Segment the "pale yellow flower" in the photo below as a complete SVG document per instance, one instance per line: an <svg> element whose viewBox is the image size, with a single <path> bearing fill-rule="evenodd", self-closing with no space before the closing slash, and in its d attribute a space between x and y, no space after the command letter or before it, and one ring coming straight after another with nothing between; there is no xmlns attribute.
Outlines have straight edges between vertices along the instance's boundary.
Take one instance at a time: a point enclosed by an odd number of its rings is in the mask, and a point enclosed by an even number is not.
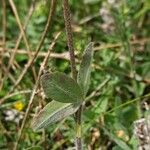
<svg viewBox="0 0 150 150"><path fill-rule="evenodd" d="M24 103L22 101L18 101L14 104L14 108L17 110L21 111L24 107Z"/></svg>

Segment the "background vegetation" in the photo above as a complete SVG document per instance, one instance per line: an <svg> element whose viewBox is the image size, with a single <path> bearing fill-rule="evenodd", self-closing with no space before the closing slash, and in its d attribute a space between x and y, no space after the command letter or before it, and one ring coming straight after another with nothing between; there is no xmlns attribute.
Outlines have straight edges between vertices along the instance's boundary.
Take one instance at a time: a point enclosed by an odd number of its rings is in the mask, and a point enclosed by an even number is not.
<svg viewBox="0 0 150 150"><path fill-rule="evenodd" d="M83 133L84 149L95 150L99 148L106 149L121 150L136 149L138 144L133 131L134 126L134 121L145 116L149 113L150 67L150 39L149 35L150 31L150 0L144 0L140 1L136 0L121 0L85 0L81 1L71 0L69 1L72 14L72 23L74 44L76 55L76 61L78 66L84 49L91 40L95 42L94 49L94 57L90 89L86 101L83 114ZM50 57L47 64L47 68L53 71L60 71L70 75L70 69L68 49L66 39L62 7L61 1L57 0L55 13L53 13L50 27L46 30L46 26L51 6L51 0L31 0L22 1L16 0L0 0L0 47L0 149L12 149L17 141L18 145L17 149L25 149L29 148L36 149L49 149L53 150L68 149L73 149L74 145L74 138L75 132L74 125L75 123L73 117L69 117L61 122L51 126L44 131L36 133L32 131L31 124L33 116L48 102L40 88L40 86L36 87L36 83L41 64L47 55L50 46L51 52ZM41 38L45 31L44 42L41 44ZM39 50L34 60L34 54Z"/></svg>

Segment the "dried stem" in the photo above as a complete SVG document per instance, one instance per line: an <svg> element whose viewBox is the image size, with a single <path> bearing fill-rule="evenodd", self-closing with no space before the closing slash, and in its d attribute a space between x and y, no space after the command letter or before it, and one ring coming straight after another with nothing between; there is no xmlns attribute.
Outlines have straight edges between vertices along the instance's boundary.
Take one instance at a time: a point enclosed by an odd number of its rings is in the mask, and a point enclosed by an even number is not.
<svg viewBox="0 0 150 150"><path fill-rule="evenodd" d="M18 24L19 28L21 32L21 34L23 37L23 39L25 43L27 50L27 52L28 50L30 54L30 49L28 41L23 27L20 20L16 7L13 0L9 0L10 5L14 14L16 18L16 20Z"/></svg>
<svg viewBox="0 0 150 150"><path fill-rule="evenodd" d="M2 57L3 57L3 52L5 51L6 41L6 1L4 0L2 0L2 4L3 16L2 20L3 32L3 36L2 43L3 41L2 45L3 47ZM1 61L0 64L2 64L2 59L0 61Z"/></svg>
<svg viewBox="0 0 150 150"><path fill-rule="evenodd" d="M29 59L29 60L25 66L24 70L22 72L16 82L12 89L10 90L10 94L14 89L20 82L26 73L29 68L33 63L35 59L36 59L39 52L44 42L46 36L51 25L52 19L54 15L56 4L56 0L52 0L51 3L51 5L49 14L48 18L47 23L44 30L40 41L39 42L38 47L37 45L36 51L33 57L31 58L33 59Z"/></svg>
<svg viewBox="0 0 150 150"><path fill-rule="evenodd" d="M13 65L14 58L17 51L20 43L23 35L22 32L21 32L17 40L17 42L14 49L12 50L14 51L8 51L11 52L11 56L9 60L8 66L6 70L5 75L2 81L3 81L7 80L9 72L9 70L11 66L12 65ZM29 10L29 12L24 25L23 29L25 30L29 21L30 17L31 18L34 8L34 4L35 2L34 1L36 0L33 0L31 6ZM7 51L9 50L5 48L6 52ZM6 55L3 54L2 56L4 57ZM26 52L27 54L29 53L27 52ZM15 63L17 64L16 61Z"/></svg>
<svg viewBox="0 0 150 150"><path fill-rule="evenodd" d="M30 48L26 35L24 29L22 25L19 17L18 12L15 5L13 0L9 0L10 5L14 14L16 18L17 23L21 32L25 45L27 49L29 58L32 59ZM33 74L36 79L36 72L34 67L32 66L31 66L33 73ZM9 72L9 67L8 70Z"/></svg>
<svg viewBox="0 0 150 150"><path fill-rule="evenodd" d="M94 48L94 51L103 50L101 49L106 49L111 48L109 49L114 48L122 47L124 45L121 43L114 43L112 44L101 45ZM148 38L140 38L142 39L138 39L130 41L129 40L130 45L135 45L140 44L138 45L143 45L150 42L150 39Z"/></svg>
<svg viewBox="0 0 150 150"><path fill-rule="evenodd" d="M62 59L69 60L70 60L69 57L69 52L65 52L61 53L51 53L51 56L49 57ZM24 49L18 49L16 53L16 54L23 55L27 55L27 51ZM7 53L6 51L3 55L5 57L9 57L9 51L10 53L13 52L14 49L8 48L6 48ZM47 52L41 51L43 52L39 52L37 56L38 57L45 57L47 54ZM32 50L31 55L34 56L35 54L34 50L33 52ZM0 48L0 52L4 49Z"/></svg>
<svg viewBox="0 0 150 150"><path fill-rule="evenodd" d="M29 112L31 108L31 106L33 102L34 97L36 93L39 83L39 80L43 70L47 64L51 51L53 48L56 42L56 41L58 38L60 34L60 31L56 36L54 40L50 46L48 50L48 52L41 65L40 70L39 70L37 79L35 84L31 95L30 98L27 109L26 110L26 111L21 127L18 134L18 138L15 145L14 150L17 150L18 144L22 135L22 132L24 128Z"/></svg>
<svg viewBox="0 0 150 150"><path fill-rule="evenodd" d="M12 93L11 94L6 96L3 100L5 100L17 95L23 94L27 94L33 92L30 90L22 90L24 91L19 91Z"/></svg>
<svg viewBox="0 0 150 150"><path fill-rule="evenodd" d="M71 24L71 16L70 9L68 4L68 0L63 0L63 10L64 14L65 26L66 30L67 40L70 56L71 70L73 79L77 81L77 74L75 61L75 57L73 43L73 38ZM77 150L81 150L82 149L81 134L81 120L82 108L82 104L76 113L76 148Z"/></svg>
<svg viewBox="0 0 150 150"><path fill-rule="evenodd" d="M8 72L8 76L12 83L14 84L15 82L15 78L10 74L12 73ZM3 64L1 68L4 74L6 74L7 70L6 66ZM0 103L1 104L2 103L1 99L2 100L1 98Z"/></svg>
<svg viewBox="0 0 150 150"><path fill-rule="evenodd" d="M7 68L9 72L9 68L11 67L11 64L13 64L13 61L16 53L18 49L20 43L23 36L22 32L21 32L18 38L14 49L13 50L12 54L9 60L8 68ZM29 9L29 11L26 19L23 27L23 30L26 30L26 28L31 17L33 13L35 6L35 0L33 0Z"/></svg>
<svg viewBox="0 0 150 150"><path fill-rule="evenodd" d="M6 43L6 1L4 0L2 0L2 8L3 12L2 16L3 14L2 19L2 24L3 32L2 47L3 47L2 52L0 58L0 67L4 66L3 65L3 55L5 51ZM2 73L1 71L0 73L0 90L1 90L3 86Z"/></svg>
<svg viewBox="0 0 150 150"><path fill-rule="evenodd" d="M121 43L115 43L113 44L103 44L99 46L94 47L94 51L96 51L108 49L119 48L123 46L122 45ZM131 41L130 42L131 45L142 45L146 44L150 42L150 39L148 38L143 38L139 39ZM51 53L51 57L57 58L61 58L64 59L69 60L68 53L69 52L65 52L63 53ZM16 50L12 48L5 48L6 51L4 52L3 56L5 57L5 56L9 57L8 51L10 53L12 53ZM16 52L18 54L27 55L27 53L26 49L17 49ZM39 52L37 56L40 57L46 57L44 56L48 54L45 52ZM35 54L35 50L32 49L31 51L31 55L34 56ZM0 47L0 55L2 55L1 53L3 52L3 47ZM114 49L116 50L118 49Z"/></svg>
<svg viewBox="0 0 150 150"><path fill-rule="evenodd" d="M105 87L108 82L110 81L110 77L109 77L105 79L102 83L98 85L96 89L90 94L88 95L90 96L86 97L85 102L83 103L85 103L91 100L91 98L93 98L94 96L98 96L102 93L99 91L102 91L103 87Z"/></svg>

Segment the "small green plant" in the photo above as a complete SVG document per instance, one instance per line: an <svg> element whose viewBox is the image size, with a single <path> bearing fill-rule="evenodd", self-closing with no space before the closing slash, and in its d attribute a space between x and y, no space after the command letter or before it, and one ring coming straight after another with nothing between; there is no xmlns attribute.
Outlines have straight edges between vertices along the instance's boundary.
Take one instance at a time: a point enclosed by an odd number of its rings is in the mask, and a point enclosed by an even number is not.
<svg viewBox="0 0 150 150"><path fill-rule="evenodd" d="M33 129L36 131L40 129L48 127L51 124L61 120L62 119L70 115L75 113L82 104L85 99L87 92L89 88L90 81L91 67L93 55L93 44L91 41L87 47L84 52L83 56L78 73L77 78L77 82L63 73L59 72L50 73L46 73L41 76L41 84L43 88L45 94L47 98L49 98L53 99L53 101L49 103L34 117L33 122ZM80 127L77 128L81 128L81 125Z"/></svg>

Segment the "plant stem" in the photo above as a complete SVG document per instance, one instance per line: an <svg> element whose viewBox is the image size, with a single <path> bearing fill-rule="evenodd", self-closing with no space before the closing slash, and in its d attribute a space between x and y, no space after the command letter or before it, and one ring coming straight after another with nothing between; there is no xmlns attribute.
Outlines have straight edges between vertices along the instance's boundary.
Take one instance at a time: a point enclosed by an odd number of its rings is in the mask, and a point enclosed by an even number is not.
<svg viewBox="0 0 150 150"><path fill-rule="evenodd" d="M72 76L75 81L77 81L77 73L76 68L75 57L73 43L73 37L71 25L71 16L70 9L68 4L68 0L63 0L63 9L64 15L65 25L67 38L67 42L69 50L70 58L71 68ZM76 142L76 150L80 150L82 149L81 132L81 120L82 108L82 104L78 110L75 115L76 115Z"/></svg>
<svg viewBox="0 0 150 150"><path fill-rule="evenodd" d="M82 150L82 146L81 133L81 129L82 131L81 127L82 127L81 123L82 109L82 105L81 105L76 113L76 150Z"/></svg>
<svg viewBox="0 0 150 150"><path fill-rule="evenodd" d="M75 61L75 57L73 43L73 38L71 24L71 18L70 9L68 4L68 0L63 0L63 7L64 17L66 32L67 38L67 42L69 50L70 58L71 68L72 76L74 80L77 80L77 74Z"/></svg>

